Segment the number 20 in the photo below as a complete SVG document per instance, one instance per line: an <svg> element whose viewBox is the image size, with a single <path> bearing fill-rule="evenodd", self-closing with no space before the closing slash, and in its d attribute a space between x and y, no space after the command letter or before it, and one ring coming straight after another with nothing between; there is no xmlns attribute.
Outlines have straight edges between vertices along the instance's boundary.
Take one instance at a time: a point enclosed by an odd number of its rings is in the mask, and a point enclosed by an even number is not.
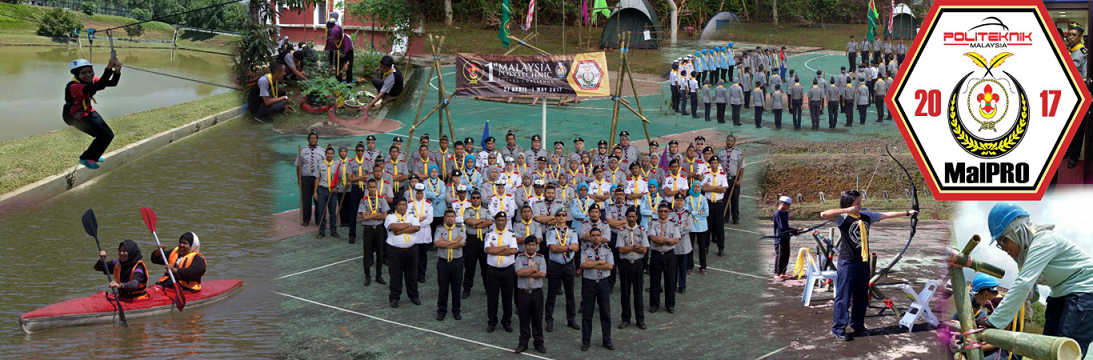
<svg viewBox="0 0 1093 360"><path fill-rule="evenodd" d="M915 91L915 99L920 101L915 114L917 116L928 116L935 117L940 115L941 111L941 95L939 90L924 90L920 89ZM923 111L924 108L927 108L928 113Z"/></svg>

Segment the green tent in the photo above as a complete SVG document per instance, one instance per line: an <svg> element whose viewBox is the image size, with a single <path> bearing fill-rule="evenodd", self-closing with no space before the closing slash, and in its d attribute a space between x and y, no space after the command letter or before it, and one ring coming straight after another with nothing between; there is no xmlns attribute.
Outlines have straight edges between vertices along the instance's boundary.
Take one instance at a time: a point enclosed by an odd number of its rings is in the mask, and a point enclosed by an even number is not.
<svg viewBox="0 0 1093 360"><path fill-rule="evenodd" d="M896 5L892 21L892 32L887 32L887 27L885 27L885 37L894 40L914 40L918 26L917 21L910 8L904 2Z"/></svg>
<svg viewBox="0 0 1093 360"><path fill-rule="evenodd" d="M663 37L656 33L660 30L658 18L652 5L646 0L620 0L618 8L613 10L605 24L601 37L600 48L618 48L618 34L625 31L632 32L630 39L630 48L656 49L660 46L656 39ZM644 31L649 30L650 40L646 40Z"/></svg>

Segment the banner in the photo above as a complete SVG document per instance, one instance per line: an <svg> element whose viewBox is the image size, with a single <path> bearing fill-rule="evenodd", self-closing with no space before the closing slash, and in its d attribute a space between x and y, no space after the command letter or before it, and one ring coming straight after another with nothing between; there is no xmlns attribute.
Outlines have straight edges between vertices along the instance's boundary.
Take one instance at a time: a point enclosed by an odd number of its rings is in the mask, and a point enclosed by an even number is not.
<svg viewBox="0 0 1093 360"><path fill-rule="evenodd" d="M605 52L596 52L571 55L533 56L512 56L457 53L456 96L475 96L494 97L550 95L607 96L611 93Z"/></svg>

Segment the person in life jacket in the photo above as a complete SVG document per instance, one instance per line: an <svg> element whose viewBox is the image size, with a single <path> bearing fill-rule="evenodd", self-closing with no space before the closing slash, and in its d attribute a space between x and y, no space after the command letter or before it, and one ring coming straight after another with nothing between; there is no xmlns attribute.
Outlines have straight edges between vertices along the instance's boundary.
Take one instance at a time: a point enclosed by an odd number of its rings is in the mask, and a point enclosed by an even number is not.
<svg viewBox="0 0 1093 360"><path fill-rule="evenodd" d="M152 264L164 265L164 269L173 273L178 283L184 291L196 292L201 290L201 279L206 271L206 261L200 252L200 244L198 236L192 232L187 232L181 236L176 247L168 252L163 244L159 244L159 251L165 252L169 266L163 263L162 256L152 256ZM174 288L171 277L165 272L156 283L165 288Z"/></svg>
<svg viewBox="0 0 1093 360"><path fill-rule="evenodd" d="M138 300L150 298L146 291L148 269L143 262L140 250L136 243L131 240L125 240L118 246L118 258L104 264L102 260L96 262L93 269L108 274L113 278L108 287L117 289L119 298L123 300ZM100 251L99 255L105 257L106 251Z"/></svg>
<svg viewBox="0 0 1093 360"><path fill-rule="evenodd" d="M90 169L96 169L101 166L96 163L104 161L102 157L115 136L105 121L91 105L96 102L94 97L97 92L109 87L117 86L119 80L122 64L113 56L109 61L101 77L94 76L93 66L88 60L82 59L73 60L70 64L70 71L73 76L72 80L65 87L65 102L63 106L62 117L67 125L72 126L94 138L87 149L79 158L79 163Z"/></svg>
<svg viewBox="0 0 1093 360"><path fill-rule="evenodd" d="M286 74L286 66L284 62L278 61L274 61L269 65L270 73L262 76L251 87L248 94L247 109L258 121L267 122L273 121L269 117L289 110L293 110L288 104L289 97L283 94L278 87L279 81L283 80Z"/></svg>
<svg viewBox="0 0 1093 360"><path fill-rule="evenodd" d="M380 61L380 66L374 71L380 73L380 78L371 78L371 83L379 92L374 99L361 109L362 112L366 112L375 104L382 99L385 101L397 97L402 93L404 84L402 72L397 69L394 65L394 60L390 55L385 55Z"/></svg>

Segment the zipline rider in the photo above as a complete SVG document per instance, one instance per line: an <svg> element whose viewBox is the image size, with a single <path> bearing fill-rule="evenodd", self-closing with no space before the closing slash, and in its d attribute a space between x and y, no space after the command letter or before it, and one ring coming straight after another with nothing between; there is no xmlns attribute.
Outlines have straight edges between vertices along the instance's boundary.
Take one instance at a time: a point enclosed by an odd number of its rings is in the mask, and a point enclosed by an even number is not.
<svg viewBox="0 0 1093 360"><path fill-rule="evenodd" d="M94 97L97 92L109 87L117 86L120 77L122 64L113 56L109 61L101 77L94 76L94 72L91 62L84 59L73 60L70 66L70 72L73 76L72 80L66 85L65 94L65 104L63 108L63 119L67 125L72 126L94 138L88 148L79 158L79 163L90 169L96 169L100 167L97 163L105 160L102 157L115 136L105 121L92 106L92 102L97 102Z"/></svg>

